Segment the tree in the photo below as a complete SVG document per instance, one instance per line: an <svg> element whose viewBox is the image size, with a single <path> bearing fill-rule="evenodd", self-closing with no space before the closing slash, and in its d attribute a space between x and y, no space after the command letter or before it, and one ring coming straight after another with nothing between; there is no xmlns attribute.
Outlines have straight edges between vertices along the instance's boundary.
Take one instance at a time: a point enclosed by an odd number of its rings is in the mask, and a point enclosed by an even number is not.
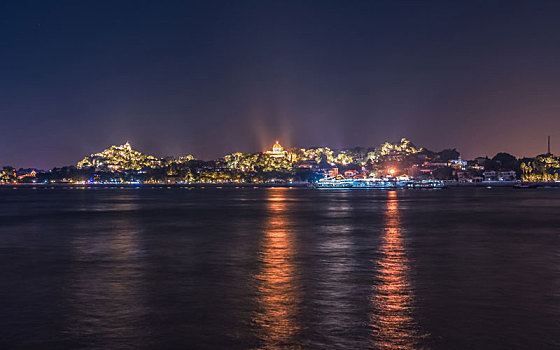
<svg viewBox="0 0 560 350"><path fill-rule="evenodd" d="M432 174L435 179L445 180L449 180L454 178L453 173L453 169L449 167L441 167L443 168L438 168L433 171Z"/></svg>
<svg viewBox="0 0 560 350"><path fill-rule="evenodd" d="M493 162L497 164L499 169L506 170L516 170L516 172L519 168L519 163L516 157L512 155L507 153L502 152L497 154L492 158Z"/></svg>
<svg viewBox="0 0 560 350"><path fill-rule="evenodd" d="M451 149L445 149L437 153L436 158L437 162L446 163L450 161L450 160L454 160L459 158L460 154L455 148Z"/></svg>

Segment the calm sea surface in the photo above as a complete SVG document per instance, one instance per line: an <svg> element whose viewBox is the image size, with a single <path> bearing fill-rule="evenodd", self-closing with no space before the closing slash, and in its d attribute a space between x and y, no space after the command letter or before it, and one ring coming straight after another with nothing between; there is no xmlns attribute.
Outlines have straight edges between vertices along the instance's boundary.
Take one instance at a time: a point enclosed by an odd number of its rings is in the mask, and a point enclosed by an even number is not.
<svg viewBox="0 0 560 350"><path fill-rule="evenodd" d="M151 188L44 189L0 187L0 349L286 349L560 349L560 189L449 189L437 191L325 190L274 188L219 189Z"/></svg>

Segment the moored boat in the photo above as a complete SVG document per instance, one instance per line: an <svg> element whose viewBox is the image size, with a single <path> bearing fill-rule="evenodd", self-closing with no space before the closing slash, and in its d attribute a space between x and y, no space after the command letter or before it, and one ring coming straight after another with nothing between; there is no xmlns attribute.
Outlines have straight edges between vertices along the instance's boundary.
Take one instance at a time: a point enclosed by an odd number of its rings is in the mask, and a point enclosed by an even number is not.
<svg viewBox="0 0 560 350"><path fill-rule="evenodd" d="M314 188L336 188L340 189L345 188L378 189L398 189L402 188L417 189L434 189L445 188L447 187L443 181L437 180L411 180L383 179L339 179L328 178L320 180L313 185Z"/></svg>
<svg viewBox="0 0 560 350"><path fill-rule="evenodd" d="M417 189L437 189L446 188L447 186L443 181L439 180L424 180L422 181L413 181L409 183L408 184L408 188Z"/></svg>
<svg viewBox="0 0 560 350"><path fill-rule="evenodd" d="M518 182L513 185L513 188L521 189L525 189L536 188L539 186L537 183L527 182Z"/></svg>

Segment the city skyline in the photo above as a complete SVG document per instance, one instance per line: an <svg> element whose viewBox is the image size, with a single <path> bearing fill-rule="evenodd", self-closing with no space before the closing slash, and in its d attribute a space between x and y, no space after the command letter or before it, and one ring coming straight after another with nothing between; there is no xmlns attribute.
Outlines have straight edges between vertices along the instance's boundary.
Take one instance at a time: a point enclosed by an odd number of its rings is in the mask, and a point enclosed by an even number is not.
<svg viewBox="0 0 560 350"><path fill-rule="evenodd" d="M431 150L415 144L404 137L399 142L385 142L375 147L359 147L348 149L331 149L327 147L307 148L285 148L278 140L265 151L250 153L234 152L212 160L199 159L189 154L178 157L161 157L139 151L128 142L121 145L113 145L99 152L88 155L74 165L57 167L47 170L33 168L19 169L4 165L0 170L0 184L28 184L71 183L80 185L89 184L215 184L306 185L312 184L324 187L378 187L409 186L415 187L476 186L487 184L503 186L535 186L560 182L560 159L550 152L550 136L547 140L547 152L533 157L518 158L502 151L491 157L486 156L464 160L456 149ZM521 185L518 179L526 183Z"/></svg>
<svg viewBox="0 0 560 350"><path fill-rule="evenodd" d="M251 154L268 154L272 153L275 146L281 146L283 151L292 149L297 149L306 150L324 148L330 149L337 152L359 148L372 150L380 147L385 143L398 143L398 140L386 140L374 145L355 145L351 147L334 148L327 145L316 145L309 147L289 146L278 140L271 142L264 149L249 151L231 150L213 158L202 158L187 151L174 154L157 154L138 146L132 142L126 140L125 142L102 146L96 151L87 152L81 155L76 159L64 164L55 164L52 166L44 168L35 165L23 166L19 166L16 164L0 164L0 166L13 166L16 168L24 168L45 170L57 167L74 165L78 163L80 159L93 155L100 151L109 149L112 147L134 147L134 150L144 154L160 158L173 157L178 159L185 156L204 161L210 161L222 159L225 156L236 153ZM480 157L487 157L491 158L500 153L507 153L512 155L519 159L526 158L530 158L550 153L554 155L554 147L549 135L546 141L546 145L543 146L542 152L531 155L525 155L521 156L504 151L498 151L494 153L485 153L470 157L465 156L463 151L457 147L451 146L440 149L433 149L424 146L420 146L421 149L432 151L440 151L448 149L452 149L458 151L463 159L474 159ZM422 145L404 137L400 140L412 141L415 145Z"/></svg>

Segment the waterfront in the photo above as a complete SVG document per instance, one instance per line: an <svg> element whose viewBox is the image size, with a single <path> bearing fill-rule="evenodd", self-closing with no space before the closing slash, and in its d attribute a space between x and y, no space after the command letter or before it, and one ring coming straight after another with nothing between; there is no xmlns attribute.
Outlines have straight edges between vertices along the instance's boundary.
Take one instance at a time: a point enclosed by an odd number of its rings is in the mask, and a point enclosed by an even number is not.
<svg viewBox="0 0 560 350"><path fill-rule="evenodd" d="M64 188L0 187L0 307L2 311L0 348L208 348L292 348L341 349L385 348L389 349L558 348L560 343L557 327L560 322L560 189L456 188L441 190L320 190L280 188Z"/></svg>

